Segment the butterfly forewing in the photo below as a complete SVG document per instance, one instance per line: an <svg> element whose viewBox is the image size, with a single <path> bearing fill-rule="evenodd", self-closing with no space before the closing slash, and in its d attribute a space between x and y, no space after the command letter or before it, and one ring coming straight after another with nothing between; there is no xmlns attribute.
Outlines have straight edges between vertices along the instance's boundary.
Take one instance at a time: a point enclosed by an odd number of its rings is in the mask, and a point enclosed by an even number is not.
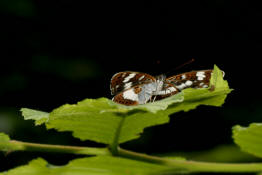
<svg viewBox="0 0 262 175"><path fill-rule="evenodd" d="M205 88L209 86L210 78L211 78L212 70L203 70L201 71L194 71L185 73L172 76L166 79L167 82L172 84L180 90L180 91L186 88Z"/></svg>
<svg viewBox="0 0 262 175"><path fill-rule="evenodd" d="M121 92L137 85L142 84L148 83L156 81L156 79L152 76L148 74L144 73L128 71L124 72L121 72L117 73L111 78L111 82L110 87L112 96L113 95L115 95Z"/></svg>

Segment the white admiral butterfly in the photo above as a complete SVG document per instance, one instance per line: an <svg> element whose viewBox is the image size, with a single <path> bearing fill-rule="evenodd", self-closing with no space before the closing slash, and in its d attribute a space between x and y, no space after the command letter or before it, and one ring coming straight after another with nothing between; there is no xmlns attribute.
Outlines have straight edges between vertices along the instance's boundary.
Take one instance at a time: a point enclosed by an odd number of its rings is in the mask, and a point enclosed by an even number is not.
<svg viewBox="0 0 262 175"><path fill-rule="evenodd" d="M155 100L159 100L173 95L177 93L186 88L208 88L210 79L211 78L212 70L203 70L201 71L194 71L176 75L167 78L163 75L157 76L155 77L145 73L135 72L130 71L122 72L117 73L112 77L110 87L112 95L115 95L112 100L120 104L127 105L132 105L145 104L149 102L154 102Z"/></svg>

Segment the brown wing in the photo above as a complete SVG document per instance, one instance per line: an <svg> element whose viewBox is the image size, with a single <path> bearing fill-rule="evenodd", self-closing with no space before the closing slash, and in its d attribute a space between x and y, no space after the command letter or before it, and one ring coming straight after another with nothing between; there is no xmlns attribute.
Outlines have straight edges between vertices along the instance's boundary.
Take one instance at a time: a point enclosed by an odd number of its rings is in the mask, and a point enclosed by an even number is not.
<svg viewBox="0 0 262 175"><path fill-rule="evenodd" d="M152 76L148 74L144 73L128 71L124 72L120 72L115 74L111 79L110 88L112 96L113 95L115 95L125 90L140 84L150 83L151 82L156 81L156 79Z"/></svg>
<svg viewBox="0 0 262 175"><path fill-rule="evenodd" d="M186 88L204 88L209 86L210 78L211 78L212 70L203 70L201 71L196 71L188 72L181 74L177 74L179 75L172 76L166 79L167 82L172 84L178 88L180 90L182 90Z"/></svg>

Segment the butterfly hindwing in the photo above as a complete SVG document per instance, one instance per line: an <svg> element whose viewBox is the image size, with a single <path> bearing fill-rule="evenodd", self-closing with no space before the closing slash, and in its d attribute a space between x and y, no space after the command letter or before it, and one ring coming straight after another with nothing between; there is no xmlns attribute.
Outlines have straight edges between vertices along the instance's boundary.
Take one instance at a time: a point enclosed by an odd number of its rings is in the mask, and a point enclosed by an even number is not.
<svg viewBox="0 0 262 175"><path fill-rule="evenodd" d="M137 86L132 87L121 92L114 96L113 101L118 103L121 104L129 106L132 105L137 105L141 103L139 99L139 93L141 93L142 89L143 88L139 85L135 85Z"/></svg>

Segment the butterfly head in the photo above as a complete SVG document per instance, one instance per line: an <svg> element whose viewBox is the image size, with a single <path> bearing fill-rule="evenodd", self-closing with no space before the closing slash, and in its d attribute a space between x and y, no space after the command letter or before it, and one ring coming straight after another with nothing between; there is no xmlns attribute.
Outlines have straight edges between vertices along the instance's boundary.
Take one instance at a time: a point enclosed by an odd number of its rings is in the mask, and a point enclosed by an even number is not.
<svg viewBox="0 0 262 175"><path fill-rule="evenodd" d="M155 94L156 93L163 89L163 86L166 79L166 76L164 74L160 74L162 75L156 76L155 88L154 92L155 90Z"/></svg>

